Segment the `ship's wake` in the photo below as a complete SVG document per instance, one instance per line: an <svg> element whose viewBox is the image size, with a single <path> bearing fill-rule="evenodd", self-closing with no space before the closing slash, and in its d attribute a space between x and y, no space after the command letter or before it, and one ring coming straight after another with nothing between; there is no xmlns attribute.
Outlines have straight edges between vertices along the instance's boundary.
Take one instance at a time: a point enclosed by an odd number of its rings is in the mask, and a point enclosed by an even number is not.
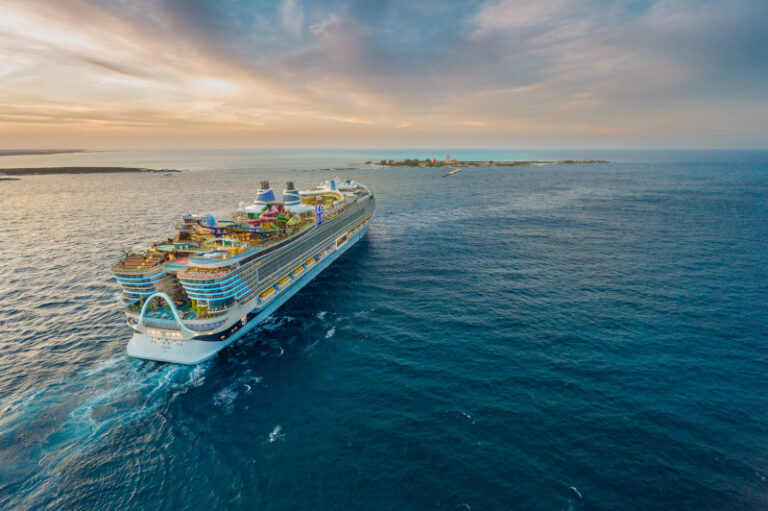
<svg viewBox="0 0 768 511"><path fill-rule="evenodd" d="M211 361L195 366L159 363L133 359L122 353L75 372L57 382L0 400L0 508L27 508L44 507L45 503L39 500L53 495L64 474L90 453L116 439L125 428L163 413L185 394L193 393L204 387L211 391L204 402L224 414L231 414L241 401L263 384L260 376L255 375L249 362L255 349L260 358L278 358L285 352L281 344L286 340L274 333L294 322L292 316L272 316L249 335ZM237 373L228 385L214 392L206 378L215 365L237 367ZM279 430L270 436L270 443L284 437ZM332 326L325 338L334 336L335 330Z"/></svg>
<svg viewBox="0 0 768 511"><path fill-rule="evenodd" d="M203 384L208 365L192 366L161 364L130 359L126 354L120 354L68 376L66 380L52 384L44 389L6 398L0 401L0 458L4 459L0 467L0 506L21 507L34 506L34 502L5 501L15 494L25 494L30 499L51 483L70 460L77 458L108 439L118 428L137 422L167 406L180 395ZM21 489L29 490L34 488L38 491L8 491Z"/></svg>

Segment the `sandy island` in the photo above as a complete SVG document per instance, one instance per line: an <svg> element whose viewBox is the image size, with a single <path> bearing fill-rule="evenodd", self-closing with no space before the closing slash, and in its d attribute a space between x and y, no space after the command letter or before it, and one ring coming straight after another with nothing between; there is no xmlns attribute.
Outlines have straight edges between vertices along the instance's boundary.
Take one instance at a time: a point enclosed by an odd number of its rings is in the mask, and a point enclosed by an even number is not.
<svg viewBox="0 0 768 511"><path fill-rule="evenodd" d="M62 154L83 153L94 152L82 149L18 149L4 150L0 149L0 156L8 156L31 155L51 155Z"/></svg>
<svg viewBox="0 0 768 511"><path fill-rule="evenodd" d="M511 166L534 166L553 165L576 164L598 164L611 163L606 160L564 160L542 161L531 160L519 161L471 161L449 160L444 161L436 160L428 160L406 159L402 161L382 160L377 163L369 161L365 162L366 165L371 165L389 167L467 167L490 166L502 167Z"/></svg>
<svg viewBox="0 0 768 511"><path fill-rule="evenodd" d="M155 169L122 167L36 167L34 168L8 168L4 169L0 168L0 176L16 176L33 175L56 174L84 174L107 173L176 173L184 171L173 169Z"/></svg>

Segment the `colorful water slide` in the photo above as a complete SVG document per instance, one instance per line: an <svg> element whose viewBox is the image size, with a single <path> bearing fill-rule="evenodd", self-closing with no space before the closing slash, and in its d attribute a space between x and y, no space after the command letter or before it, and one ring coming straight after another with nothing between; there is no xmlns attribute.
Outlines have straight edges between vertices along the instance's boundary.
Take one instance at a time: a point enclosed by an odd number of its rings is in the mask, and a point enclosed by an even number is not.
<svg viewBox="0 0 768 511"><path fill-rule="evenodd" d="M280 219L281 208L281 204L272 204L269 209L265 206L257 219L249 219L248 222L252 225L259 225L264 222L272 221L276 221Z"/></svg>

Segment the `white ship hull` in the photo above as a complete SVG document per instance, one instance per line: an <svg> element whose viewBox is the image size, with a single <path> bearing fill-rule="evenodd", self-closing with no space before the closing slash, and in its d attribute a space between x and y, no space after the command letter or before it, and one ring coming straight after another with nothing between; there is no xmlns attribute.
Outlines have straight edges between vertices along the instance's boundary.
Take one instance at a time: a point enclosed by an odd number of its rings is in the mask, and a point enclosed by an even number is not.
<svg viewBox="0 0 768 511"><path fill-rule="evenodd" d="M137 332L133 336L127 346L128 355L137 358L192 365L201 363L213 357L220 351L246 334L262 322L307 284L364 236L369 224L365 223L354 235L350 236L347 242L326 255L294 281L293 283L264 306L259 309L256 315L244 324L244 326L224 340L218 341L203 341L192 339L168 339L155 337ZM240 317L254 311L243 310L234 310L228 316L233 317Z"/></svg>

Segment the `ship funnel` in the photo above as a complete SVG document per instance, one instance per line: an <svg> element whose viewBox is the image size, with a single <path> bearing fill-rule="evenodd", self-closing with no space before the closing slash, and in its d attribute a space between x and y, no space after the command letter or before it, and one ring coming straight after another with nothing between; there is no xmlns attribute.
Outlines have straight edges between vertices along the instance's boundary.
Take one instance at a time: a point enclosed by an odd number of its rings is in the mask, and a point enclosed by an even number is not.
<svg viewBox="0 0 768 511"><path fill-rule="evenodd" d="M267 204L267 202L275 201L276 199L274 192L270 187L268 180L262 180L261 183L261 188L257 192L257 196L254 204L257 208L261 208Z"/></svg>
<svg viewBox="0 0 768 511"><path fill-rule="evenodd" d="M301 202L299 192L295 189L293 181L288 181L285 188L283 192L283 201L286 207L291 206L299 205Z"/></svg>

